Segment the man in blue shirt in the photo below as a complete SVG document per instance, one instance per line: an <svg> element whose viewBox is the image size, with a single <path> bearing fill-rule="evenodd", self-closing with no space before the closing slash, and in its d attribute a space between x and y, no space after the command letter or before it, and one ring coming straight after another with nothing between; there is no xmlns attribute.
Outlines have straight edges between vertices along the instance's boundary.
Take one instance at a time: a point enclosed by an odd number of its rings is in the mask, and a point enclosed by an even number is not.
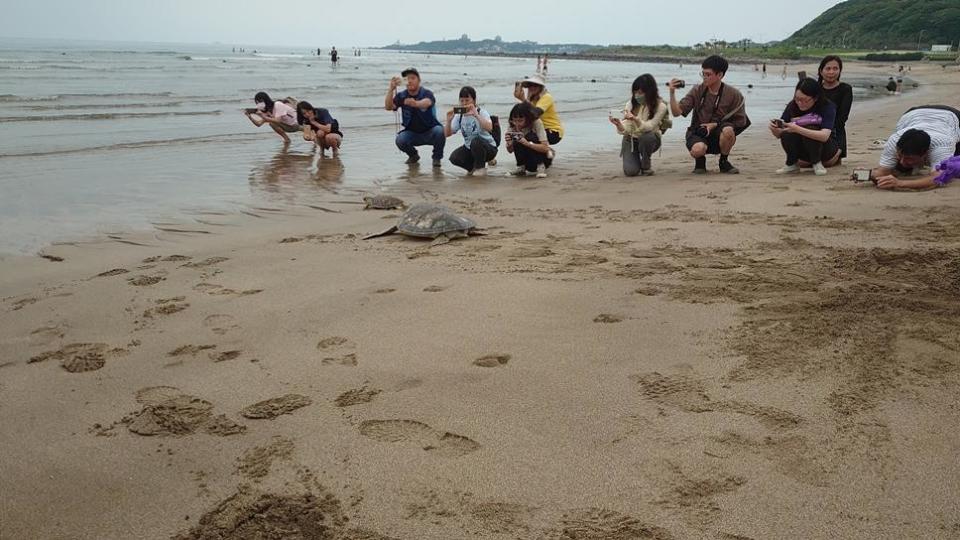
<svg viewBox="0 0 960 540"><path fill-rule="evenodd" d="M416 69L408 68L400 74L406 81L406 90L395 92L402 80L400 77L392 77L385 99L385 109L391 111L401 110L403 130L396 136L396 146L410 157L406 162L409 166L420 161L416 146L433 146L432 156L434 168L440 168L446 139L443 128L436 117L435 106L436 100L434 95L430 90L421 87L420 75Z"/></svg>

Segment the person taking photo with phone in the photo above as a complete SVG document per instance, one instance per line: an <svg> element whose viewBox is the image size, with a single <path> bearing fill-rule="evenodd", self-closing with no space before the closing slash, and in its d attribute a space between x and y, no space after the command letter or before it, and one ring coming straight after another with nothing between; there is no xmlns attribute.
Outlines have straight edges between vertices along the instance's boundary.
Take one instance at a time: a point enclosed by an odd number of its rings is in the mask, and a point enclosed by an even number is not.
<svg viewBox="0 0 960 540"><path fill-rule="evenodd" d="M746 113L744 96L735 88L722 82L730 64L724 59L716 54L705 59L701 65L703 82L692 87L679 102L676 97L676 90L684 86L684 82L678 79L672 79L669 84L670 108L674 116L686 116L693 112L691 124L686 133L686 145L690 154L695 160L694 174L706 174L706 154L719 154L719 169L721 173L738 174L739 170L729 162L729 156L737 140L737 136L750 126L750 120Z"/></svg>
<svg viewBox="0 0 960 540"><path fill-rule="evenodd" d="M788 104L780 118L771 120L769 130L774 137L779 139L786 154L785 166L776 170L776 174L785 174L797 172L803 167L812 167L815 174L821 176L827 173L826 168L839 164L841 153L833 134L837 109L835 105L823 95L823 90L819 82L812 78L804 78L796 86L793 100Z"/></svg>
<svg viewBox="0 0 960 540"><path fill-rule="evenodd" d="M459 131L463 135L464 145L453 151L449 159L453 164L466 170L469 175L486 176L486 163L495 158L497 151L496 141L492 133L494 128L491 116L487 111L478 107L476 103L476 90L469 86L464 86L459 93L459 106L454 108L447 112L444 127L444 134L447 138Z"/></svg>
<svg viewBox="0 0 960 540"><path fill-rule="evenodd" d="M879 189L924 189L946 185L949 180L942 180L937 172L925 170L940 165L956 155L960 155L960 110L944 105L925 105L910 109L899 119L894 132L887 140L881 154L879 166L871 171L870 178ZM903 179L902 176L920 176L915 179Z"/></svg>
<svg viewBox="0 0 960 540"><path fill-rule="evenodd" d="M609 120L615 127L618 133L623 136L621 151L624 175L631 177L639 175L653 175L651 156L660 148L662 135L672 124L669 115L669 108L660 97L656 80L651 74L643 74L634 80L631 90L631 98L625 105L621 114L615 116L611 114Z"/></svg>
<svg viewBox="0 0 960 540"><path fill-rule="evenodd" d="M550 150L547 133L542 122L537 118L538 114L535 108L529 102L523 102L514 106L511 111L509 117L510 130L504 136L505 144L507 151L515 155L517 167L510 175L515 176L522 176L535 173L537 178L545 178L547 168L551 165Z"/></svg>
<svg viewBox="0 0 960 540"><path fill-rule="evenodd" d="M440 168L446 139L443 128L436 117L435 96L430 90L422 87L419 72L414 68L408 68L401 73L401 77L392 77L385 98L385 109L389 111L401 110L403 129L397 135L395 141L398 148L409 156L405 164L411 165L418 164L420 157L416 146L432 146L433 168ZM398 88L405 78L406 88L398 92Z"/></svg>

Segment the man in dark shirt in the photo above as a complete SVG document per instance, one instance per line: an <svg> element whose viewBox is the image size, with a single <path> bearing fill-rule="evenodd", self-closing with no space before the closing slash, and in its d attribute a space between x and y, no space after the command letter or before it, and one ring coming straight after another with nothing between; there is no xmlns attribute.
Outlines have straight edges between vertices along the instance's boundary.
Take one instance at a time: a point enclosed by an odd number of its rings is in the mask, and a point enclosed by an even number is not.
<svg viewBox="0 0 960 540"><path fill-rule="evenodd" d="M744 97L737 89L722 82L729 65L724 58L714 55L705 59L702 64L703 83L693 86L679 103L675 95L680 83L678 79L671 80L669 84L671 113L675 116L687 116L690 112L694 113L690 126L687 131L686 144L691 156L695 159L694 175L706 173L706 154L719 154L719 168L722 173L738 174L739 170L729 162L728 158L739 134L750 126L750 121L746 114Z"/></svg>
<svg viewBox="0 0 960 540"><path fill-rule="evenodd" d="M406 81L406 90L395 92L403 79L399 77L392 77L385 99L385 109L391 111L401 110L403 130L396 136L396 146L409 156L406 163L412 165L420 160L416 146L432 146L433 168L441 167L446 139L442 125L437 121L435 108L436 100L434 94L429 90L422 87L419 72L413 68L408 68L400 74Z"/></svg>

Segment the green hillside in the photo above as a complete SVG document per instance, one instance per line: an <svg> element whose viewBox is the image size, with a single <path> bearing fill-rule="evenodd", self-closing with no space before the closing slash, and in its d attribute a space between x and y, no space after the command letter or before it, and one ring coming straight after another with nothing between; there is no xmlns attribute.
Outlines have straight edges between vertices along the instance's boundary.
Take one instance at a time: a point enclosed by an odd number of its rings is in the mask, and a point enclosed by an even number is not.
<svg viewBox="0 0 960 540"><path fill-rule="evenodd" d="M931 44L956 44L960 37L960 0L848 0L828 10L788 38L785 44L797 46L872 49L917 49L919 39L920 47L929 49Z"/></svg>

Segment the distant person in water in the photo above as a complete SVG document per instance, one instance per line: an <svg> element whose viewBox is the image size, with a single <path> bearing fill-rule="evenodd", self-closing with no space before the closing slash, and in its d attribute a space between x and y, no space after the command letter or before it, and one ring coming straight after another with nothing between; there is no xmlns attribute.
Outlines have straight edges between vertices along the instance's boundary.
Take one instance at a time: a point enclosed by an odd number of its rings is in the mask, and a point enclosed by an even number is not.
<svg viewBox="0 0 960 540"><path fill-rule="evenodd" d="M823 90L818 81L811 78L805 78L798 83L795 89L793 100L787 105L779 120L772 121L769 126L770 133L780 141L786 155L785 166L777 170L777 174L797 173L801 167L812 166L814 173L819 176L827 174L826 168L839 164L841 153L833 132L837 111L836 105L824 96Z"/></svg>
<svg viewBox="0 0 960 540"><path fill-rule="evenodd" d="M630 100L625 104L621 115L608 118L615 127L618 133L623 136L621 152L625 176L652 175L651 156L660 148L662 135L672 124L669 114L669 106L660 98L656 81L651 74L642 74L632 84Z"/></svg>
<svg viewBox="0 0 960 540"><path fill-rule="evenodd" d="M735 88L723 82L729 66L727 59L714 55L705 59L701 65L703 83L692 86L684 97L678 101L676 97L676 90L682 82L678 79L672 79L669 84L670 102L671 113L675 116L686 116L693 112L691 124L686 133L686 146L695 161L694 174L706 174L706 154L719 154L719 169L721 173L738 174L739 170L729 162L729 156L740 134L750 126L750 120L746 113L744 96Z"/></svg>
<svg viewBox="0 0 960 540"><path fill-rule="evenodd" d="M301 132L301 128L297 121L297 114L294 108L284 101L273 101L266 92L258 92L254 97L255 109L245 109L245 115L255 126L260 127L267 123L282 139L286 145L290 140L287 133Z"/></svg>
<svg viewBox="0 0 960 540"><path fill-rule="evenodd" d="M835 121L832 133L841 151L840 157L844 159L847 155L847 141L845 127L853 104L853 88L848 84L840 81L843 67L843 61L839 56L831 55L826 57L821 61L818 71L818 78L823 91L823 96L832 102L837 108Z"/></svg>
<svg viewBox="0 0 960 540"><path fill-rule="evenodd" d="M545 79L541 74L537 74L515 83L514 97L522 102L527 102L540 111L539 118L547 132L547 142L551 145L556 145L563 139L564 129L559 117L553 97L546 89Z"/></svg>
<svg viewBox="0 0 960 540"><path fill-rule="evenodd" d="M403 129L397 134L395 142L398 148L408 155L407 164L412 165L418 163L420 158L416 146L432 146L433 168L441 168L446 138L444 134L444 130L436 116L436 98L430 90L422 87L419 72L414 68L408 68L401 73L401 77L392 77L385 98L385 109L389 111L400 110ZM404 90L397 92L398 87L404 80L407 86Z"/></svg>
<svg viewBox="0 0 960 540"><path fill-rule="evenodd" d="M476 92L474 88L466 86L459 91L459 107L447 112L444 128L445 137L449 137L458 131L462 133L464 140L464 145L452 152L449 159L453 164L466 170L469 175L486 176L486 163L495 158L497 153L496 141L492 133L494 128L491 116L486 110L479 108L476 102Z"/></svg>
<svg viewBox="0 0 960 540"><path fill-rule="evenodd" d="M504 135L505 146L508 152L515 155L517 167L510 176L525 176L529 174L535 174L537 178L547 178L546 170L552 164L551 149L547 137L547 133L542 122L538 117L538 110L528 102L521 102L513 107L509 116L510 129Z"/></svg>
<svg viewBox="0 0 960 540"><path fill-rule="evenodd" d="M928 168L933 168L956 155L960 155L960 110L945 105L926 105L912 108L903 115L897 123L895 131L888 139L882 151L879 166L871 171L870 176L879 189L922 189L941 186L945 183L937 181L938 173L934 171L924 171ZM899 178L903 176L922 176L917 179L908 180Z"/></svg>
<svg viewBox="0 0 960 540"><path fill-rule="evenodd" d="M297 105L297 119L303 130L303 136L305 140L314 142L321 150L321 156L328 148L332 150L333 156L337 156L342 142L343 134L339 128L339 122L331 116L328 110L324 108L317 108L306 101L300 101Z"/></svg>
<svg viewBox="0 0 960 540"><path fill-rule="evenodd" d="M762 63L762 78L764 78L765 79L767 75L767 65L764 61L764 63Z"/></svg>
<svg viewBox="0 0 960 540"><path fill-rule="evenodd" d="M330 52L330 57L331 61L333 64L337 64L338 60L338 50L337 52L335 45Z"/></svg>

